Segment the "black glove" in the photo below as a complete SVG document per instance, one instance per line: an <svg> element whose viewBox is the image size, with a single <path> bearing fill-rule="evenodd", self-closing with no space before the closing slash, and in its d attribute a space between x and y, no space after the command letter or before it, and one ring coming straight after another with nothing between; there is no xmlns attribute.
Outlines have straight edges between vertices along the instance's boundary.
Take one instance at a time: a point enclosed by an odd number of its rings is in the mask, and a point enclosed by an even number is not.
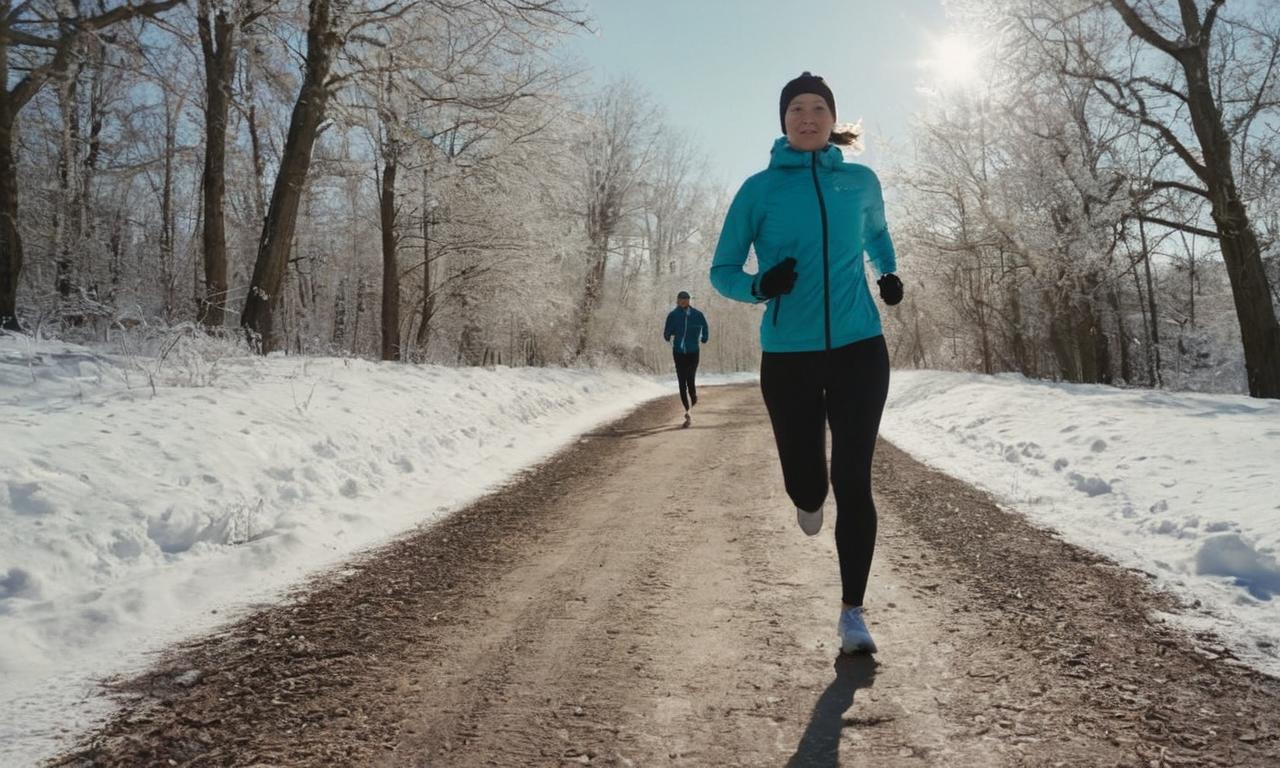
<svg viewBox="0 0 1280 768"><path fill-rule="evenodd" d="M885 304L890 306L898 304L903 299L903 285L900 279L894 273L888 273L879 278L877 284L880 289L880 295Z"/></svg>
<svg viewBox="0 0 1280 768"><path fill-rule="evenodd" d="M770 299L792 292L799 274L795 270L796 258L788 257L763 273L759 279L756 289L757 298Z"/></svg>

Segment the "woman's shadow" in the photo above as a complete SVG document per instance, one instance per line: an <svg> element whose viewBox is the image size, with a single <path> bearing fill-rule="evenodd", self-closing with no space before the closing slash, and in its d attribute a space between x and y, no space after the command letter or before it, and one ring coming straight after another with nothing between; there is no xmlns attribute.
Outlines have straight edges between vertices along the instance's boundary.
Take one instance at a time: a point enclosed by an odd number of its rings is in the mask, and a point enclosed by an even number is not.
<svg viewBox="0 0 1280 768"><path fill-rule="evenodd" d="M873 656L862 654L851 656L842 654L834 662L836 677L819 698L813 710L809 724L804 733L795 752L787 764L788 768L798 768L814 766L838 766L841 733L845 723L844 715L853 703L855 691L872 687L877 664Z"/></svg>

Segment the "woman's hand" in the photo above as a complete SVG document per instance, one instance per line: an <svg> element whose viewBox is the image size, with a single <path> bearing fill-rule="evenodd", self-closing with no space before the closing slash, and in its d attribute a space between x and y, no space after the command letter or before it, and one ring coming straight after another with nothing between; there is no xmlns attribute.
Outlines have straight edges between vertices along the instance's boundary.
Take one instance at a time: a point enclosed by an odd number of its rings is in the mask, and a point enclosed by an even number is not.
<svg viewBox="0 0 1280 768"><path fill-rule="evenodd" d="M894 273L888 273L879 278L877 285L879 286L881 298L884 303L891 306L897 304L902 300L904 292L901 280Z"/></svg>
<svg viewBox="0 0 1280 768"><path fill-rule="evenodd" d="M792 292L799 274L794 270L796 259L789 256L765 272L759 279L755 292L758 298L767 300Z"/></svg>

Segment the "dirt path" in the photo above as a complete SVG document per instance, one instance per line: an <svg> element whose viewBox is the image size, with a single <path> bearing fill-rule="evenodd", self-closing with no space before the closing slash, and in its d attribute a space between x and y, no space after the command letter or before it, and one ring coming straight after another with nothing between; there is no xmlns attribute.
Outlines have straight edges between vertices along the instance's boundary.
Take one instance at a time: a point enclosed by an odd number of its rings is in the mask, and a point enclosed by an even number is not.
<svg viewBox="0 0 1280 768"><path fill-rule="evenodd" d="M270 607L174 653L151 674L119 686L130 701L122 714L60 765L458 766L655 765L722 766L1280 765L1280 683L1243 670L1205 642L1186 638L1150 618L1152 609L1172 607L1138 576L1081 552L999 510L985 496L882 443L876 468L882 533L868 599L870 624L881 649L878 660L835 658L838 575L830 528L813 540L799 533L781 486L768 425L754 387L706 389L692 429L678 430L672 403L656 403L592 435L501 492L316 584L286 605Z"/></svg>

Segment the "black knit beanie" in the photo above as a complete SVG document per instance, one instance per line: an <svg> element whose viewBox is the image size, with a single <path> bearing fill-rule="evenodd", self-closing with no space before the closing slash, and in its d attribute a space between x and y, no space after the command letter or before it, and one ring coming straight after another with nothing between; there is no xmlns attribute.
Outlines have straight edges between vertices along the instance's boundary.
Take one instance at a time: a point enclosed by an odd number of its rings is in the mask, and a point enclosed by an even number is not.
<svg viewBox="0 0 1280 768"><path fill-rule="evenodd" d="M799 95L808 93L821 96L827 104L834 120L836 116L836 108L833 94L822 78L805 71L802 75L792 80L785 85L781 93L779 109L780 121L783 133L786 134L785 121L786 111L792 99Z"/></svg>

